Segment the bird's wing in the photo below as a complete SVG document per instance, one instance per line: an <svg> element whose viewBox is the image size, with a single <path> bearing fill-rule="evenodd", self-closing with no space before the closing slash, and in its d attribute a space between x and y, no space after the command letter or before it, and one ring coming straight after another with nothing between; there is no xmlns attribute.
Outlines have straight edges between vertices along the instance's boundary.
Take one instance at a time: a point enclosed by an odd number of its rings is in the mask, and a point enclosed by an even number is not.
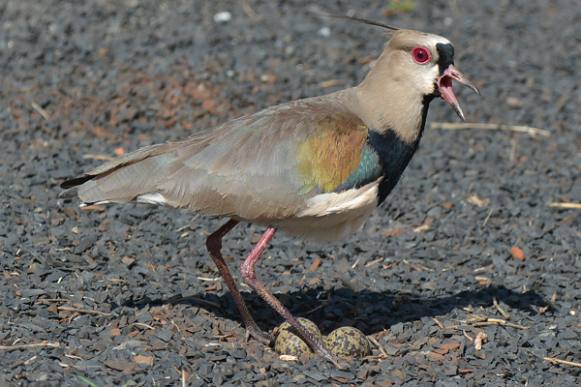
<svg viewBox="0 0 581 387"><path fill-rule="evenodd" d="M361 186L377 176L377 162L375 154L370 154L367 145L368 129L361 120L339 104L322 103L315 100L302 100L274 107L255 114L230 121L212 132L177 143L160 145L136 152L87 174L84 181L80 178L79 196L86 202L139 200L186 208L212 215L231 216L246 220L265 219L283 219L296 215L307 208L309 199L325 193L338 192Z"/></svg>

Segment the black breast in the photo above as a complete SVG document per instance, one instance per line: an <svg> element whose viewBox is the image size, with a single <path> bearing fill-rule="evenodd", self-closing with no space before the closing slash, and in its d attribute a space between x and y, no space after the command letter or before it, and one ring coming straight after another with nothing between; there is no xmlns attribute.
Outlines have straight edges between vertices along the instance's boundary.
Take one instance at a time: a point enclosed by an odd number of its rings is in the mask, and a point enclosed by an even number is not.
<svg viewBox="0 0 581 387"><path fill-rule="evenodd" d="M417 148L417 142L411 143L404 142L393 130L389 129L382 133L375 131L369 131L369 142L379 157L383 172L383 179L379 185L378 200L378 204L382 203L398 182L404 170L408 164Z"/></svg>
<svg viewBox="0 0 581 387"><path fill-rule="evenodd" d="M383 179L379 186L378 199L378 205L382 203L396 185L419 145L420 140L424 130L427 113L430 102L433 97L425 97L423 102L422 119L417 138L409 142L402 140L393 129L388 129L381 132L373 130L369 131L368 142L379 157L383 173Z"/></svg>

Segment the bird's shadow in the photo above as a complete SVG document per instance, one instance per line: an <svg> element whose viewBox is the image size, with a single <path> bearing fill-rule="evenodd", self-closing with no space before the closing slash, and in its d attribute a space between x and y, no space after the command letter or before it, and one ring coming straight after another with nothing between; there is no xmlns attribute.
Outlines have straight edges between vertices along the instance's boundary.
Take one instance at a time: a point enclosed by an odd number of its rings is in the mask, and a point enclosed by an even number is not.
<svg viewBox="0 0 581 387"><path fill-rule="evenodd" d="M438 296L423 296L415 294L389 291L377 292L367 290L357 291L346 288L335 290L312 289L275 295L296 317L307 317L316 323L325 335L337 327L349 325L359 328L366 334L374 334L401 322L419 320L425 317L432 317L445 315L454 310L470 306L475 308L481 306L487 307L493 304L493 299L505 304L510 308L532 313L532 306L548 305L547 301L534 291L523 293L513 291L502 286L492 286L486 288L462 291L455 294ZM203 308L214 315L243 323L228 292L221 295L210 293L187 297L175 297L168 299L144 299L128 302L124 306L138 308L148 305L153 306L184 304ZM244 298L259 326L265 330L270 330L283 319L254 293L243 293Z"/></svg>

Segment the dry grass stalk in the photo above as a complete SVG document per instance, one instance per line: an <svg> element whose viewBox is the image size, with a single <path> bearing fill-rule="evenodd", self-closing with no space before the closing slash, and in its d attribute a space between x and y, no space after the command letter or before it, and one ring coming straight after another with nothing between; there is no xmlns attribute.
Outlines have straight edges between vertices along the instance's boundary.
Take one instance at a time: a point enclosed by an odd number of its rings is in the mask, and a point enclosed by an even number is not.
<svg viewBox="0 0 581 387"><path fill-rule="evenodd" d="M372 336L367 336L368 340L374 345L375 345L378 350L379 350L383 357L388 358L389 356L387 353L387 352L379 342L379 341Z"/></svg>
<svg viewBox="0 0 581 387"><path fill-rule="evenodd" d="M544 357L543 359L553 364L568 365L568 366L577 367L581 368L581 364L580 362L576 362L564 360L552 357Z"/></svg>
<svg viewBox="0 0 581 387"><path fill-rule="evenodd" d="M430 125L432 129L449 130L462 130L466 129L485 130L489 130L510 131L528 134L533 137L539 136L548 137L552 134L548 130L519 125L511 125L487 123L458 123L438 122L434 122Z"/></svg>
<svg viewBox="0 0 581 387"><path fill-rule="evenodd" d="M467 320L466 323L475 327L478 327L494 325L500 325L524 330L529 329L529 327L509 322L503 319L492 318L484 317L478 317Z"/></svg>
<svg viewBox="0 0 581 387"><path fill-rule="evenodd" d="M569 202L551 202L550 204L549 202L549 207L553 208L564 209L581 209L581 203Z"/></svg>
<svg viewBox="0 0 581 387"><path fill-rule="evenodd" d="M101 316L106 317L112 316L113 314L90 309L79 308L66 306L57 306L57 311L69 312L83 314L88 314Z"/></svg>
<svg viewBox="0 0 581 387"><path fill-rule="evenodd" d="M493 304L494 306L501 315L506 319L510 319L510 314L503 309L495 298L493 300Z"/></svg>
<svg viewBox="0 0 581 387"><path fill-rule="evenodd" d="M280 355L279 358L280 360L285 361L298 361L298 357L293 355Z"/></svg>
<svg viewBox="0 0 581 387"><path fill-rule="evenodd" d="M248 0L239 0L241 1L241 5L244 11L248 17L254 21L258 21L262 20L262 16L260 15L253 9Z"/></svg>
<svg viewBox="0 0 581 387"><path fill-rule="evenodd" d="M7 345L0 345L0 350L7 351L11 351L24 349L41 348L59 348L61 344L58 342L52 342L46 340L36 343L21 344Z"/></svg>
<svg viewBox="0 0 581 387"><path fill-rule="evenodd" d="M39 105L35 102L31 102L31 105L34 110L41 115L42 118L47 121L50 121L50 116L46 110L45 110Z"/></svg>
<svg viewBox="0 0 581 387"><path fill-rule="evenodd" d="M445 329L445 327L441 321L440 321L436 318L432 318L432 319L440 329Z"/></svg>

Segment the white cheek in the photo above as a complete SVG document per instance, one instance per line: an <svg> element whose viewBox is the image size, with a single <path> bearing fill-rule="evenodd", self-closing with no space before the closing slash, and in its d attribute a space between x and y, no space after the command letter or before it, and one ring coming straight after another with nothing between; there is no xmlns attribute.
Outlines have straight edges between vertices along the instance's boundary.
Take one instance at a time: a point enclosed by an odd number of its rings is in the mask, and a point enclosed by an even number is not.
<svg viewBox="0 0 581 387"><path fill-rule="evenodd" d="M428 95L426 94L431 94L434 90L434 85L439 74L439 67L435 64L428 64L420 73L420 79L419 86L423 94Z"/></svg>

